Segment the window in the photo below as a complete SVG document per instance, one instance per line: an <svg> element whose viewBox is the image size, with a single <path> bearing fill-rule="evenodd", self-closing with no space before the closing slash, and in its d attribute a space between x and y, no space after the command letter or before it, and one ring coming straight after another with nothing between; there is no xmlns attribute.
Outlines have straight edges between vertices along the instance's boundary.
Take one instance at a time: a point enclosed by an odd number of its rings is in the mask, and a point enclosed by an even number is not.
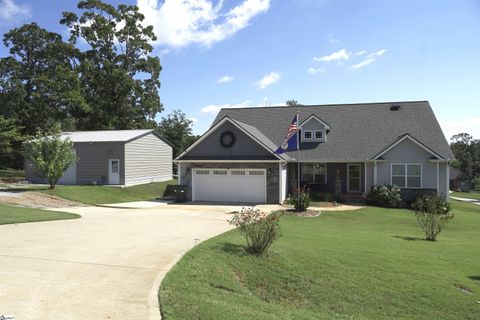
<svg viewBox="0 0 480 320"><path fill-rule="evenodd" d="M232 170L231 173L231 175L245 175L246 173L246 171L242 170Z"/></svg>
<svg viewBox="0 0 480 320"><path fill-rule="evenodd" d="M208 170L203 170L197 169L196 172L196 174L201 175L209 175L210 173L210 171Z"/></svg>
<svg viewBox="0 0 480 320"><path fill-rule="evenodd" d="M323 139L323 131L321 130L316 130L315 133L315 139Z"/></svg>
<svg viewBox="0 0 480 320"><path fill-rule="evenodd" d="M392 184L399 186L401 188L421 188L422 183L421 179L422 175L422 168L420 164L392 164L391 178Z"/></svg>
<svg viewBox="0 0 480 320"><path fill-rule="evenodd" d="M308 139L308 140L312 139L312 132L311 130L308 130L304 131L304 139Z"/></svg>
<svg viewBox="0 0 480 320"><path fill-rule="evenodd" d="M214 170L213 173L213 175L227 175L227 170Z"/></svg>
<svg viewBox="0 0 480 320"><path fill-rule="evenodd" d="M326 164L322 163L303 163L301 167L301 171L302 175L301 183L309 183L326 184Z"/></svg>

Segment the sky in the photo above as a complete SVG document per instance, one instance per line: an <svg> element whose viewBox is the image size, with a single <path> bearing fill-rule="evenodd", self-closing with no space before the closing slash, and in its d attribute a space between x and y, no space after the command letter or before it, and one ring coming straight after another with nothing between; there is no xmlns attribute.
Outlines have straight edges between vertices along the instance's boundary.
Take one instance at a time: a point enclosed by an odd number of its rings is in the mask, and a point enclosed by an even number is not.
<svg viewBox="0 0 480 320"><path fill-rule="evenodd" d="M480 140L480 0L404 0L400 1L364 0L164 0L107 0L112 4L137 4L145 17L145 23L153 26L158 39L154 43L153 55L159 56L162 64L160 97L165 109L158 119L176 109L181 109L194 123L194 134L201 134L207 130L221 107L246 107L283 105L286 100L294 99L303 104L325 104L371 102L425 100L429 101L448 140L454 133L467 132ZM0 33L32 21L49 30L68 36L68 31L59 22L62 11L76 11L76 0L0 0ZM6 56L9 52L1 43L0 56Z"/></svg>

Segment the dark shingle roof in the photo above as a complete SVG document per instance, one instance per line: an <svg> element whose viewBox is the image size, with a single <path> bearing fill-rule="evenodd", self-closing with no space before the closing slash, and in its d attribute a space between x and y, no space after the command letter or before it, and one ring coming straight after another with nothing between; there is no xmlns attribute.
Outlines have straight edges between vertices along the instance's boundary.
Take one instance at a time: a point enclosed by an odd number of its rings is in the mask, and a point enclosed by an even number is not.
<svg viewBox="0 0 480 320"><path fill-rule="evenodd" d="M280 145L283 140L287 129L297 111L300 115L300 123L313 114L330 125L331 129L328 134L326 143L301 143L301 161L359 161L370 159L392 144L407 133L436 153L446 159L453 159L453 155L428 101L414 101L412 102L396 102L326 105L296 106L222 109L217 116L212 126L226 116L257 129L276 146ZM297 158L296 152L291 152L287 154L292 158ZM390 106L400 106L398 111L391 111Z"/></svg>

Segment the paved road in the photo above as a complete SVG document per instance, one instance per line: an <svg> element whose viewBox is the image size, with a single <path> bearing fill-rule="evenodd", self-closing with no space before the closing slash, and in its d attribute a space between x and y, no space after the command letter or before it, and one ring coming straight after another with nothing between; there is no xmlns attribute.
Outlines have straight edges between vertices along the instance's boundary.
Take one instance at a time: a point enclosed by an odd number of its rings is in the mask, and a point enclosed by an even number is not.
<svg viewBox="0 0 480 320"><path fill-rule="evenodd" d="M231 228L226 221L231 215L224 214L241 208L232 206L171 205L148 209L129 209L86 207L64 209L82 215L82 219L0 226L0 314L16 315L16 319L70 319L159 319L157 300L158 285L166 272L182 254L196 243L221 233Z"/></svg>

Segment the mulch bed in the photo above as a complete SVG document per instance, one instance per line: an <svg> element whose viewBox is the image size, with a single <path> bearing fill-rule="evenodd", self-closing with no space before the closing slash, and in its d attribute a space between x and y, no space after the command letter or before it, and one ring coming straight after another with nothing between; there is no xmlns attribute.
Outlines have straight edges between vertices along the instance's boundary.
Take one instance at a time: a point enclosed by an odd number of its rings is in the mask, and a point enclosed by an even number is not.
<svg viewBox="0 0 480 320"><path fill-rule="evenodd" d="M334 207L338 206L338 204L333 202L322 202L312 201L310 205L316 207Z"/></svg>
<svg viewBox="0 0 480 320"><path fill-rule="evenodd" d="M315 217L319 216L321 212L317 210L308 210L300 212L297 212L293 209L288 209L290 210L285 210L285 214L294 215L302 217Z"/></svg>

